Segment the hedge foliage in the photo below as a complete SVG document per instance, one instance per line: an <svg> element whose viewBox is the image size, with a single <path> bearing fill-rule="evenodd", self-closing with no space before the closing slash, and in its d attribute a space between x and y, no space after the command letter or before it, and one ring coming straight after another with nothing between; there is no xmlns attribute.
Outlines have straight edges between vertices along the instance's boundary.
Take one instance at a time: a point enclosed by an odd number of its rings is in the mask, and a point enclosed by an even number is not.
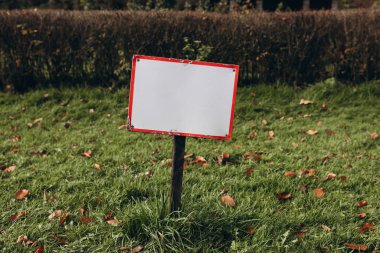
<svg viewBox="0 0 380 253"><path fill-rule="evenodd" d="M303 85L332 77L349 82L357 82L380 78L380 10L365 10L309 12L242 15L229 15L192 12L177 12L71 11L23 11L0 11L0 78L1 86L11 85L20 91L37 86L85 83L95 85L124 84L128 82L132 54L138 54L182 58L198 58L210 61L239 64L241 68L240 79L241 83L272 83L279 82L298 85Z"/></svg>

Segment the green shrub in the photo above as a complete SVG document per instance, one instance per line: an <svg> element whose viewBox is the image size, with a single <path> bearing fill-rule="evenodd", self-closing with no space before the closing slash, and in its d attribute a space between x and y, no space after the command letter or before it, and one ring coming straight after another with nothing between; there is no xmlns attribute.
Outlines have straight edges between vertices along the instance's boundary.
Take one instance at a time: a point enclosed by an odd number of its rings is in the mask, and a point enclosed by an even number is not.
<svg viewBox="0 0 380 253"><path fill-rule="evenodd" d="M196 12L136 12L114 11L24 11L0 11L0 78L1 86L12 85L17 91L39 86L81 83L90 85L126 84L128 80L132 55L137 54L182 58L191 57L200 57L204 60L240 65L240 83L273 83L280 82L295 85L303 85L332 77L347 82L360 82L366 80L380 79L380 10L363 10L286 13L256 13L249 15L204 13Z"/></svg>

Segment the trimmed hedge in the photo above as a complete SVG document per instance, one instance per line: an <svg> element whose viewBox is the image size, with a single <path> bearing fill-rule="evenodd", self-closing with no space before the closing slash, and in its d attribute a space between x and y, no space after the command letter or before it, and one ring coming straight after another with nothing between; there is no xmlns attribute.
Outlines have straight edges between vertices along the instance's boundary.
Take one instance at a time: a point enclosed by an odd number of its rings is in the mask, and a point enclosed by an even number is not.
<svg viewBox="0 0 380 253"><path fill-rule="evenodd" d="M380 78L380 10L363 10L286 13L256 13L249 15L232 14L228 15L191 12L176 12L70 11L23 11L0 11L0 81L2 87L9 85L20 91L38 86L73 84L109 85L128 82L132 54L138 54L182 58L188 57L193 58L201 56L209 61L237 64L241 66L240 80L244 83L273 83L278 82L299 85L303 85L332 77L348 82L357 82Z"/></svg>

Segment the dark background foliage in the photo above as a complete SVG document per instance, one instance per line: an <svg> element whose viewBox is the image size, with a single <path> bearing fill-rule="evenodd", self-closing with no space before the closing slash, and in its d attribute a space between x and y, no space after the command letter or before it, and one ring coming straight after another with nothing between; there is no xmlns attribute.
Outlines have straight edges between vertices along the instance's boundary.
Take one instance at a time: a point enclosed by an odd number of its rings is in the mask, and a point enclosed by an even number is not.
<svg viewBox="0 0 380 253"><path fill-rule="evenodd" d="M280 82L299 86L319 81L331 77L347 82L356 82L378 79L380 74L380 10L366 10L278 13L273 14L259 13L253 15L204 13L196 12L178 12L74 11L42 11L32 10L10 11L0 11L0 81L2 87L9 86L19 90L24 90L39 86L60 85L64 84L111 85L126 84L128 80L132 55L138 54L182 58L194 58L203 53L204 59L210 61L239 64L241 68L240 78L241 84L272 83ZM186 49L190 47L194 52L190 57ZM209 47L209 52L202 52L203 47Z"/></svg>

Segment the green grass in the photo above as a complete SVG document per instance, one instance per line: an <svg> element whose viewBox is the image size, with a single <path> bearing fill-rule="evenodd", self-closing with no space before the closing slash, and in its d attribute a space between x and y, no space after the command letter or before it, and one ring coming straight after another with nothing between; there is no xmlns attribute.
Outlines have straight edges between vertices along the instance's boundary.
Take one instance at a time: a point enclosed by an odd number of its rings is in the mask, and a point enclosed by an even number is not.
<svg viewBox="0 0 380 253"><path fill-rule="evenodd" d="M17 165L16 171L8 172L0 171L0 252L34 252L38 248L16 243L18 236L23 235L45 247L45 252L120 252L120 247L144 245L144 252L352 252L344 247L346 243L366 244L371 250L380 248L380 156L380 137L374 140L369 137L372 132L380 133L380 83L371 83L347 88L331 79L302 90L283 86L262 86L238 89L238 93L232 142L187 138L187 152L205 157L209 166L189 165L184 175L182 202L183 210L179 218L171 218L167 212L170 172L165 161L171 157L172 137L128 132L117 128L127 120L127 89L112 91L98 88L58 89L40 90L18 95L0 94L0 165ZM316 170L316 177L298 176L290 178L284 176L284 171L299 171L312 168ZM53 211L60 209L71 214L61 226L58 220L51 221L47 218ZM224 188L236 202L236 207L225 207L219 201L219 194ZM124 220L117 227L104 223L104 214L112 210L115 219ZM87 214L94 222L82 225L78 211L84 205L88 209ZM226 165L219 165L213 159L223 153L230 153L232 160ZM260 162L244 158L245 152L263 151ZM366 222L378 225L375 229L362 234L357 231ZM29 189L29 194L23 201L15 198L16 190ZM277 200L275 193L290 192L293 199L285 201ZM28 215L13 223L9 216L24 210ZM313 195L313 189L323 187L327 195L319 199ZM313 100L313 104L305 106L298 105L301 98ZM83 158L80 153L92 149L93 158ZM334 181L326 181L326 175L331 172L338 175ZM57 197L55 202L44 199L44 192ZM42 118L42 122L30 128L27 124L32 122L37 118ZM357 209L356 204L363 200L369 201L367 206ZM367 217L361 221L355 216L360 212L367 212ZM312 137L303 132L311 129L320 131ZM54 239L54 234L66 240L67 244L61 244ZM299 190L300 184L307 184L309 189L306 193ZM254 169L252 176L247 178L245 170L250 167ZM257 228L251 236L246 233L248 226ZM323 100L327 102L328 111L320 111ZM305 230L305 237L296 237L296 231ZM257 138L251 139L246 138L253 131L257 131ZM332 229L330 233L323 232L322 223ZM272 129L276 137L269 140L267 133ZM19 134L22 140L15 142L9 139ZM335 137L325 134L326 129L334 131ZM95 162L104 165L100 170L94 168ZM347 182L340 182L340 176L348 176ZM143 174L150 170L154 174L150 177ZM69 121L72 125L66 129L63 124ZM299 117L300 114L311 114L311 117ZM17 154L10 151L12 147L17 147ZM330 156L327 161L323 162L323 156ZM267 125L262 124L263 119L268 121Z"/></svg>

